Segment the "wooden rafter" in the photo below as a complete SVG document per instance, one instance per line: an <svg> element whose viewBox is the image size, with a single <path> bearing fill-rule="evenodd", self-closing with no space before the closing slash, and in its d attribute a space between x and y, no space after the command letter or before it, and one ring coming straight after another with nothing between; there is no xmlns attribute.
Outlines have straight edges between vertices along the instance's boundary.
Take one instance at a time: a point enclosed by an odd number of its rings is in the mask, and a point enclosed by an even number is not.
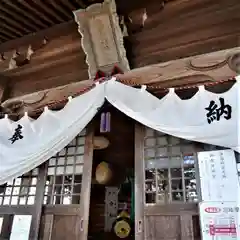
<svg viewBox="0 0 240 240"><path fill-rule="evenodd" d="M31 31L24 29L22 29L22 27L18 22L11 18L6 16L7 15L1 14L0 15L0 21L5 22L7 24L12 26L17 31L21 31L23 32L19 35L23 35L23 34L28 32L28 33Z"/></svg>
<svg viewBox="0 0 240 240"><path fill-rule="evenodd" d="M19 11L15 11L14 18L19 22L24 22L24 25L31 31L36 31L39 29L37 28L32 24L28 21L26 21L26 17L23 17L22 14L18 14L19 12ZM12 10L8 7L12 5L10 1L3 1L2 4L5 3L5 5L3 6L1 6L1 11L2 11L6 12L10 17L12 14ZM17 9L19 10L19 8Z"/></svg>
<svg viewBox="0 0 240 240"><path fill-rule="evenodd" d="M52 16L58 20L59 22L63 22L65 20L63 19L55 12L50 8L49 7L45 5L44 1L35 0L33 1L36 5L37 6L41 9L42 9L51 16Z"/></svg>
<svg viewBox="0 0 240 240"><path fill-rule="evenodd" d="M88 6L82 1L84 0L75 0L75 1L80 7L81 8L85 8Z"/></svg>
<svg viewBox="0 0 240 240"><path fill-rule="evenodd" d="M44 15L41 11L36 8L32 6L31 5L29 1L24 1L18 0L19 3L28 9L30 9L28 10L34 13L38 16L43 19L47 22L51 24L55 24L54 23L48 16Z"/></svg>
<svg viewBox="0 0 240 240"><path fill-rule="evenodd" d="M61 0L62 4L66 6L67 6L70 11L73 11L75 8L74 4L70 1L66 1L62 0L64 1Z"/></svg>
<svg viewBox="0 0 240 240"><path fill-rule="evenodd" d="M13 33L6 30L7 29L2 28L1 31L1 36L3 36L3 37L8 39L9 38L15 38L19 35L14 35Z"/></svg>
<svg viewBox="0 0 240 240"><path fill-rule="evenodd" d="M2 25L3 29L0 31L3 33L5 33L13 37L20 36L24 35L22 34L24 33L17 30L13 27L10 25L6 23L2 23ZM6 30L3 30L4 28Z"/></svg>
<svg viewBox="0 0 240 240"><path fill-rule="evenodd" d="M63 8L58 5L60 4L57 4L55 0L49 0L49 3L58 11L62 14L68 19L70 20L70 17L68 12Z"/></svg>
<svg viewBox="0 0 240 240"><path fill-rule="evenodd" d="M22 38L14 39L10 41L8 41L0 45L0 52L7 52L12 50L13 49L17 49L19 46L24 45L29 45L39 39L43 39L45 37L49 38L53 38L57 36L59 36L60 33L65 32L70 29L71 30L77 29L76 28L76 26L74 22L72 21L68 22L67 22L60 24L54 26L46 29L41 30L34 34L30 34L23 37Z"/></svg>
<svg viewBox="0 0 240 240"><path fill-rule="evenodd" d="M31 11L29 12L27 12L23 10L15 4L12 2L8 0L5 0L5 3L11 7L13 9L14 9L15 12L18 12L24 16L30 19L33 23L38 25L39 26L44 28L48 26L45 24L37 18L32 15ZM37 28L36 30L38 30ZM25 20L26 22L26 19Z"/></svg>

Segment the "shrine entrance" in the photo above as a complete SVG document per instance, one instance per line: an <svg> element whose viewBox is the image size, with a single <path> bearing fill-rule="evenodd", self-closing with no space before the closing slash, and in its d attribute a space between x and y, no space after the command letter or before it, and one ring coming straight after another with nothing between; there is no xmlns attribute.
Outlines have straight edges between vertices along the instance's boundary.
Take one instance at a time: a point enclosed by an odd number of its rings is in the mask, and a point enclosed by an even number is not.
<svg viewBox="0 0 240 240"><path fill-rule="evenodd" d="M134 165L134 128L135 122L119 111L111 106L105 105L94 120L94 144L92 170L92 176L90 200L89 220L88 239L98 240L103 239L115 240L122 238L128 240L135 240L135 226L134 222L135 218L134 200L134 178L135 174Z"/></svg>

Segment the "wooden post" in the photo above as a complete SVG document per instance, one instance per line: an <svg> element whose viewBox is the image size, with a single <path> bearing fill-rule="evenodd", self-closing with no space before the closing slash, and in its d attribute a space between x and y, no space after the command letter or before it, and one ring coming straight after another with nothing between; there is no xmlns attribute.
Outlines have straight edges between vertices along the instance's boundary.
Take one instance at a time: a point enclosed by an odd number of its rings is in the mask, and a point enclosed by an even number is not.
<svg viewBox="0 0 240 240"><path fill-rule="evenodd" d="M143 139L144 129L140 124L136 123L135 128L135 240L143 240L144 238L144 203L145 199L144 194L144 152Z"/></svg>
<svg viewBox="0 0 240 240"><path fill-rule="evenodd" d="M92 125L87 129L87 133L85 141L84 165L83 168L82 185L81 189L80 210L80 217L79 215L80 220L77 225L76 230L77 231L76 236L79 236L79 239L83 240L87 240L88 238L88 232L89 216L90 200L91 188L92 172L93 150L93 137L94 133L93 129L93 125Z"/></svg>
<svg viewBox="0 0 240 240"><path fill-rule="evenodd" d="M29 239L36 240L38 240L39 233L41 221L42 214L42 210L44 197L44 193L46 180L47 174L47 164L45 163L39 167L39 172L38 179L36 187L36 192L35 203L33 212L32 216L32 220L31 224L30 233Z"/></svg>

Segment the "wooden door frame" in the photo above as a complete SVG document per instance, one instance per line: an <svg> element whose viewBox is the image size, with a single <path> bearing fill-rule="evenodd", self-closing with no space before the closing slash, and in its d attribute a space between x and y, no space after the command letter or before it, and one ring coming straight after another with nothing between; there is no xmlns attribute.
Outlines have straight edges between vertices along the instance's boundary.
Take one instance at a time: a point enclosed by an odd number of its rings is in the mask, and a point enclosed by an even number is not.
<svg viewBox="0 0 240 240"><path fill-rule="evenodd" d="M80 207L79 222L79 226L76 227L76 232L77 230L76 236L78 236L78 239L85 240L89 239L88 238L88 234L89 216L90 204L91 186L92 174L93 152L93 146L94 128L92 123L87 129L87 132L85 140L84 162L83 169L82 181L81 192Z"/></svg>
<svg viewBox="0 0 240 240"><path fill-rule="evenodd" d="M136 122L135 125L135 167L135 219L135 240L144 240L144 199L145 201L144 192L144 130L143 126Z"/></svg>

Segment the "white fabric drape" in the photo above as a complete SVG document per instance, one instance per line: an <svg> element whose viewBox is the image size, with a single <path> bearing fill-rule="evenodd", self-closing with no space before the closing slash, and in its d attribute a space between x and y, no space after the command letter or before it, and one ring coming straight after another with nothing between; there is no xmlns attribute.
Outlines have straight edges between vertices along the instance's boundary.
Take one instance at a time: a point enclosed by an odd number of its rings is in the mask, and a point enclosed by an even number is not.
<svg viewBox="0 0 240 240"><path fill-rule="evenodd" d="M170 89L169 93L165 97L160 100L149 93L147 91L133 88L114 81L110 81L106 88L106 99L114 106L130 117L143 124L158 131L160 131L177 137L209 144L231 148L239 152L240 152L240 80L228 91L221 94L216 94L205 90L203 86L199 88L199 90L190 100L181 100L174 91L174 89ZM223 98L226 106L228 104L231 108L231 118L228 120L224 119L225 113L222 114L219 121L215 120L209 124L206 115L207 111L206 109L212 100L216 103L218 109L220 106L219 98ZM226 108L222 110L227 110Z"/></svg>
<svg viewBox="0 0 240 240"><path fill-rule="evenodd" d="M162 99L160 100L149 93L145 90L133 88L112 80L98 85L90 91L71 100L62 110L58 111L45 110L41 116L36 120L32 120L26 115L17 122L13 122L7 118L0 119L0 185L31 170L50 158L67 145L92 119L104 102L105 98L114 106L130 117L143 124L156 130L178 137L187 139L231 148L240 152L240 130L239 126L240 112L240 82L235 83L233 87L228 91L222 94L215 94L207 91L202 87L190 100L181 100L175 93L173 89ZM215 120L209 124L207 120L206 109L212 100L216 105L221 115L219 121ZM14 135L20 124L20 135L24 137L12 143L11 139ZM228 120L223 118L228 116L227 104L231 109L231 118ZM219 98L223 98L225 104L221 110L220 105Z"/></svg>
<svg viewBox="0 0 240 240"><path fill-rule="evenodd" d="M72 141L77 134L82 131L95 115L104 102L104 85L99 85L90 91L68 102L64 108L60 111L53 111L45 109L42 115L36 120L32 120L26 115L17 122L13 122L6 118L0 120L0 185L31 170L38 166L53 156L64 148L68 143ZM9 140L13 135L19 123L22 127L22 133L23 139L18 140L13 143Z"/></svg>

